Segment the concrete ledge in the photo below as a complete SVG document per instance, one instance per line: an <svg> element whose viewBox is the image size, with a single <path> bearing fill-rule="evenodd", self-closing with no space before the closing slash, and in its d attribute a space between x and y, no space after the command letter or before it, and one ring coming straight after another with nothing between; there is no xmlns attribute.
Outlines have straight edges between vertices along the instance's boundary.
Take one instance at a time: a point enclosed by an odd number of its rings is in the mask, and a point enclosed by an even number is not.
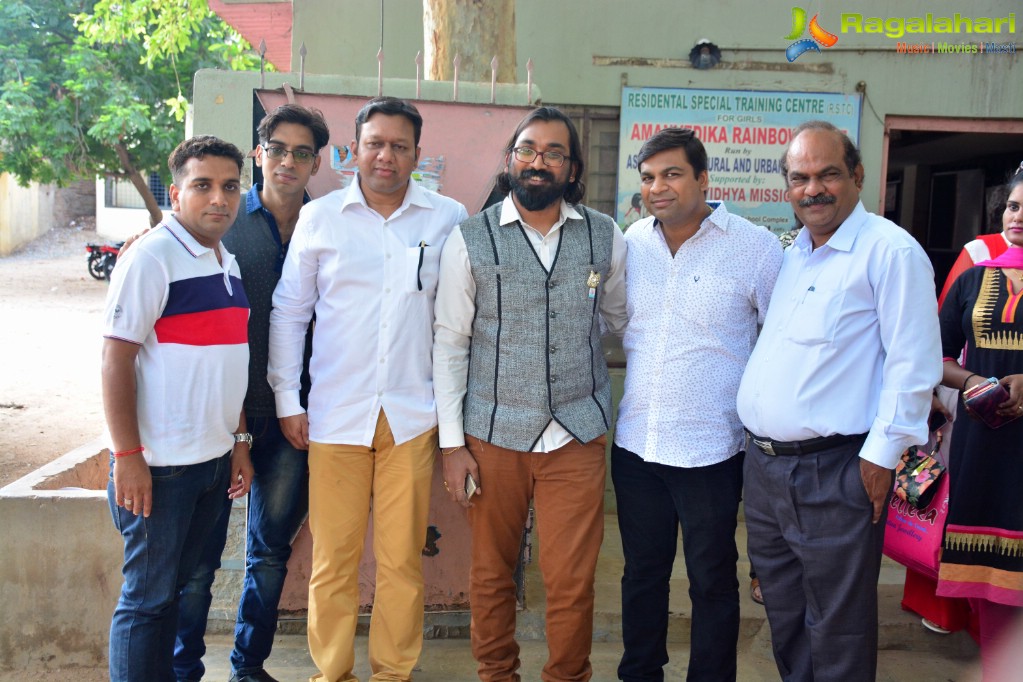
<svg viewBox="0 0 1023 682"><path fill-rule="evenodd" d="M0 518L4 519L0 535L0 602L4 607L0 630L0 670L105 664L109 624L121 583L122 541L112 525L106 499L106 451L97 440L77 449L14 482L0 490Z"/></svg>

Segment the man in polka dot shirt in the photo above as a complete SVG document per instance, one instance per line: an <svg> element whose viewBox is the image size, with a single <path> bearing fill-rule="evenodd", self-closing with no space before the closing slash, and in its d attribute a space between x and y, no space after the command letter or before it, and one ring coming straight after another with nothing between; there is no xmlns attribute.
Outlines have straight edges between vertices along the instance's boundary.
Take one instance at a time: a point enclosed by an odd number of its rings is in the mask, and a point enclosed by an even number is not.
<svg viewBox="0 0 1023 682"><path fill-rule="evenodd" d="M622 681L661 680L668 657L666 645L669 586L680 525L693 609L688 680L735 681L739 610L735 533L742 483L744 432L736 411L736 395L743 370L753 349L782 260L780 243L770 232L728 212L723 204L712 210L704 200L709 181L706 149L691 130L666 129L649 138L638 154L642 198L650 217L633 224L626 234L627 254L626 278L629 322L624 339L627 373L612 452L612 470L625 563L622 585L624 654L617 673Z"/></svg>

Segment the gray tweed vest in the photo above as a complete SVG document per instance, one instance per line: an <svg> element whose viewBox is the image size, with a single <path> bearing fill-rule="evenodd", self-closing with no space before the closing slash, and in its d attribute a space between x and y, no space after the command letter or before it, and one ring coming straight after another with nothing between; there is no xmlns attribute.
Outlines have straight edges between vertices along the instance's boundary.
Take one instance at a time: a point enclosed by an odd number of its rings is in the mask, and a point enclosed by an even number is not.
<svg viewBox="0 0 1023 682"><path fill-rule="evenodd" d="M613 230L618 229L610 217L581 206L575 207L584 219L570 219L562 226L559 246L549 273L544 269L520 224L499 225L500 203L464 221L461 226L476 287L475 306L466 398L464 404L464 426L466 433L504 448L530 452L552 419L565 428L578 442L586 443L608 431L611 413L610 381L599 338L598 305L611 261ZM601 276L594 298L588 297L591 271Z"/></svg>

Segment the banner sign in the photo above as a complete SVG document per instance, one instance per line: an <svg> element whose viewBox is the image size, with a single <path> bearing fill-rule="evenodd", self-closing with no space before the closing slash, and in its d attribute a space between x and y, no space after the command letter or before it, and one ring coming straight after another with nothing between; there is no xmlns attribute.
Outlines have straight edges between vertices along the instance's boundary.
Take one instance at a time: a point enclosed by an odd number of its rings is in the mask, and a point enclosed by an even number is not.
<svg viewBox="0 0 1023 682"><path fill-rule="evenodd" d="M692 129L707 149L710 182L707 200L723 202L728 210L781 234L794 226L793 210L785 197L785 185L780 169L780 159L795 127L809 119L826 120L845 132L858 144L862 100L859 94L716 90L625 87L622 92L616 217L622 229L647 214L641 201L639 172L636 161L640 147L650 137L663 128L678 127Z"/></svg>

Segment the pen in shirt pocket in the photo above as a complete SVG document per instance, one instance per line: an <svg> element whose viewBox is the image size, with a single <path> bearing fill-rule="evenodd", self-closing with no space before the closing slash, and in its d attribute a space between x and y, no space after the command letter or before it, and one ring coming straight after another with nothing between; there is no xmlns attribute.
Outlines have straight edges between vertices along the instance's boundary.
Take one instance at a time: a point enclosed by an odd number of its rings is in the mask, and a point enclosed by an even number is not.
<svg viewBox="0 0 1023 682"><path fill-rule="evenodd" d="M422 239L419 244L419 256L417 270L417 282L418 290L422 292L423 288L421 277L421 273L424 261L425 250L429 245Z"/></svg>

